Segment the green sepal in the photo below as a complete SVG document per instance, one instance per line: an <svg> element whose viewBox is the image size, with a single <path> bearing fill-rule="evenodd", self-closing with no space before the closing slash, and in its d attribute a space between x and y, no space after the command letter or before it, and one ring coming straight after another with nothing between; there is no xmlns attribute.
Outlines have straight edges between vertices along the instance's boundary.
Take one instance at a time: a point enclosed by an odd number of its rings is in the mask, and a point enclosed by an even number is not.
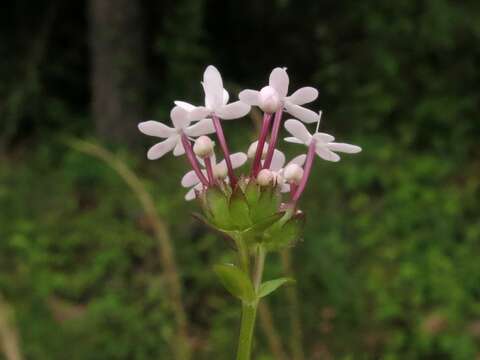
<svg viewBox="0 0 480 360"><path fill-rule="evenodd" d="M230 230L232 229L232 225L230 220L229 201L228 197L220 188L216 187L211 187L206 190L205 194L205 198L207 210L207 217L209 221L221 229Z"/></svg>
<svg viewBox="0 0 480 360"><path fill-rule="evenodd" d="M257 200L253 202L249 202L250 212L250 216L253 222L254 223L258 223L275 214L278 210L280 204L281 198L280 194L275 187L267 187L259 189L259 196Z"/></svg>
<svg viewBox="0 0 480 360"><path fill-rule="evenodd" d="M223 286L234 296L245 302L249 303L254 302L256 298L255 291L251 282L247 274L234 265L232 264L221 264L215 266L214 269L215 272L219 278Z"/></svg>
<svg viewBox="0 0 480 360"><path fill-rule="evenodd" d="M260 196L260 188L258 184L253 180L250 180L246 186L244 191L249 207L253 206L258 200Z"/></svg>
<svg viewBox="0 0 480 360"><path fill-rule="evenodd" d="M237 230L244 230L250 228L252 224L249 214L249 207L246 198L244 194L238 185L237 187L230 197L229 208L230 222L233 228Z"/></svg>
<svg viewBox="0 0 480 360"><path fill-rule="evenodd" d="M283 277L285 278L280 278L268 281L262 283L258 291L257 295L258 299L266 296L273 292L283 285L289 283L295 283L295 280L291 278L287 278Z"/></svg>

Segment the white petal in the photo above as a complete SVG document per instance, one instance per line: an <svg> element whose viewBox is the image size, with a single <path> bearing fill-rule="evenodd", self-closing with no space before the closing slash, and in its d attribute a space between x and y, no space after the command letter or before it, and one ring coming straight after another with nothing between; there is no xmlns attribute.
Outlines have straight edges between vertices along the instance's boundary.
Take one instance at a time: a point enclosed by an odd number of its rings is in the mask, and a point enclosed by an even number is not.
<svg viewBox="0 0 480 360"><path fill-rule="evenodd" d="M321 132L313 134L313 137L317 142L322 143L326 143L333 142L335 138L331 135L326 133L322 133Z"/></svg>
<svg viewBox="0 0 480 360"><path fill-rule="evenodd" d="M240 118L246 115L250 110L250 106L240 101L237 101L221 107L221 108L216 111L216 114L221 118L225 120L235 119Z"/></svg>
<svg viewBox="0 0 480 360"><path fill-rule="evenodd" d="M319 115L313 111L292 103L288 101L285 101L285 109L286 109L288 113L302 121L306 123L313 123L318 121Z"/></svg>
<svg viewBox="0 0 480 360"><path fill-rule="evenodd" d="M178 141L174 149L173 154L175 156L179 156L185 154L185 151L183 145L181 141Z"/></svg>
<svg viewBox="0 0 480 360"><path fill-rule="evenodd" d="M176 129L182 129L187 126L188 126L190 122L189 113L186 109L176 106L171 110L170 115L173 124Z"/></svg>
<svg viewBox="0 0 480 360"><path fill-rule="evenodd" d="M190 111L196 108L197 107L187 102L181 101L174 101L174 103L175 105L184 109L188 111Z"/></svg>
<svg viewBox="0 0 480 360"><path fill-rule="evenodd" d="M292 143L300 144L304 144L305 143L301 141L295 137L287 137L283 139L285 140L284 141Z"/></svg>
<svg viewBox="0 0 480 360"><path fill-rule="evenodd" d="M190 111L189 112L189 117L191 121L197 121L203 119L207 117L211 114L211 111L205 107L201 106L203 107L197 107Z"/></svg>
<svg viewBox="0 0 480 360"><path fill-rule="evenodd" d="M290 192L290 184L286 183L282 183L284 184L281 184L280 192L284 193L289 192Z"/></svg>
<svg viewBox="0 0 480 360"><path fill-rule="evenodd" d="M157 159L161 157L170 151L174 148L177 142L178 137L174 136L173 136L161 142L156 144L149 149L147 153L147 158L151 160L153 160Z"/></svg>
<svg viewBox="0 0 480 360"><path fill-rule="evenodd" d="M181 181L181 185L184 187L189 188L198 184L200 181L196 174L194 170L191 170L184 175Z"/></svg>
<svg viewBox="0 0 480 360"><path fill-rule="evenodd" d="M230 158L232 165L233 168L237 168L243 165L247 160L247 156L245 153L239 152L230 155ZM224 160L222 160L222 161L224 164Z"/></svg>
<svg viewBox="0 0 480 360"><path fill-rule="evenodd" d="M277 90L277 91L281 98L282 99L286 97L288 92L289 80L288 74L284 68L276 67L271 73L269 79L269 86L270 86Z"/></svg>
<svg viewBox="0 0 480 360"><path fill-rule="evenodd" d="M139 130L143 133L150 136L154 136L162 138L167 138L175 132L175 129L169 127L162 123L155 121L149 120L151 121L147 121L139 123L138 126Z"/></svg>
<svg viewBox="0 0 480 360"><path fill-rule="evenodd" d="M275 148L274 153L272 159L271 165L270 166L270 170L277 171L278 171L282 168L285 163L285 155L280 151L276 149Z"/></svg>
<svg viewBox="0 0 480 360"><path fill-rule="evenodd" d="M260 92L259 91L247 89L248 90L244 90L239 93L239 99L243 102L249 105L254 106L258 106L260 102L259 98L260 94Z"/></svg>
<svg viewBox="0 0 480 360"><path fill-rule="evenodd" d="M318 92L315 88L311 87L303 87L294 92L293 94L288 97L288 100L292 103L297 105L301 105L312 102L318 97Z"/></svg>
<svg viewBox="0 0 480 360"><path fill-rule="evenodd" d="M227 90L225 89L223 89L223 105L226 105L228 103L229 99L229 94Z"/></svg>
<svg viewBox="0 0 480 360"><path fill-rule="evenodd" d="M215 130L212 119L203 119L193 125L189 126L184 129L184 133L188 136L193 137L198 137L204 135L211 134L215 132Z"/></svg>
<svg viewBox="0 0 480 360"><path fill-rule="evenodd" d="M340 160L340 156L335 153L331 151L327 148L323 146L321 147L317 147L316 150L317 155L321 157L323 159L329 161L336 162Z"/></svg>
<svg viewBox="0 0 480 360"><path fill-rule="evenodd" d="M304 154L297 156L290 161L287 165L287 166L291 164L296 164L300 166L304 166L302 165L304 164L306 159L306 155Z"/></svg>
<svg viewBox="0 0 480 360"><path fill-rule="evenodd" d="M312 137L310 133L308 131L304 124L303 124L299 121L294 119L290 119L285 122L285 126L286 130L296 138L301 141L305 144L309 144L310 141Z"/></svg>
<svg viewBox="0 0 480 360"><path fill-rule="evenodd" d="M220 74L218 70L213 66L211 65L207 67L204 73L203 80L203 85L205 93L206 104L210 109L215 110L223 104L223 82Z"/></svg>
<svg viewBox="0 0 480 360"><path fill-rule="evenodd" d="M203 190L203 186L202 183L200 183L198 184L189 190L185 196L185 200L190 201L196 198L196 191L201 191Z"/></svg>
<svg viewBox="0 0 480 360"><path fill-rule="evenodd" d="M362 150L359 146L343 143L328 143L327 145L330 150L335 151L346 153L358 153Z"/></svg>

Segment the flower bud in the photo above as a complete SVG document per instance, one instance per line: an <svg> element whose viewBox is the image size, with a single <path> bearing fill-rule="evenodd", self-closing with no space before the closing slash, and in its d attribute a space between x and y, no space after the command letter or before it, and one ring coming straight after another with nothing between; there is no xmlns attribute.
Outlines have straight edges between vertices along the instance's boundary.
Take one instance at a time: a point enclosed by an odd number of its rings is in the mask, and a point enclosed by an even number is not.
<svg viewBox="0 0 480 360"><path fill-rule="evenodd" d="M284 171L284 176L285 180L289 183L294 183L298 184L301 180L303 176L304 171L300 165L294 163L287 165L287 166Z"/></svg>
<svg viewBox="0 0 480 360"><path fill-rule="evenodd" d="M257 183L261 186L269 186L274 180L274 175L271 170L265 169L263 169L258 173L257 178Z"/></svg>
<svg viewBox="0 0 480 360"><path fill-rule="evenodd" d="M259 106L264 112L269 113L273 113L280 109L282 105L280 100L280 96L274 88L269 86L265 86L260 90L259 101Z"/></svg>
<svg viewBox="0 0 480 360"><path fill-rule="evenodd" d="M255 141L255 142L251 144L247 152L248 158L253 159L255 158L256 153L258 145L258 141ZM267 154L268 148L268 143L265 143L263 148L262 151L262 157L260 158L264 159Z"/></svg>
<svg viewBox="0 0 480 360"><path fill-rule="evenodd" d="M207 136L200 136L195 142L193 146L193 150L195 154L199 157L203 158L211 156L213 154L214 142Z"/></svg>
<svg viewBox="0 0 480 360"><path fill-rule="evenodd" d="M217 164L216 166L215 164L213 171L215 178L220 179L224 179L227 175L228 171L226 165L224 164Z"/></svg>

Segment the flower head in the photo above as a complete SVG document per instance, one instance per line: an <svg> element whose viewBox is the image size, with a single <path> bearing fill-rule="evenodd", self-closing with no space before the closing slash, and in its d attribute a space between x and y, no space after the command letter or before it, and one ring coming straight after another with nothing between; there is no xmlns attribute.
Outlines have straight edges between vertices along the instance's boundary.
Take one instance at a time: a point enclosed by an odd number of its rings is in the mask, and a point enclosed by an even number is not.
<svg viewBox="0 0 480 360"><path fill-rule="evenodd" d="M240 100L249 105L254 106L258 106L264 111L268 113L273 113L283 108L290 114L307 123L311 123L316 121L316 113L301 106L299 106L314 101L318 96L318 91L312 87L304 87L297 90L292 95L288 96L289 78L285 68L276 67L271 73L269 79L269 85L264 87L260 91L252 90L243 90L239 95Z"/></svg>
<svg viewBox="0 0 480 360"><path fill-rule="evenodd" d="M181 185L186 188L190 188L184 198L188 201L192 200L196 198L196 191L202 191L203 186L200 180L193 170L186 173L183 177L181 181ZM216 164L216 159L213 154L211 158L212 162L213 173L216 179L224 181L228 183L226 160L222 160ZM243 165L247 160L247 154L240 152L229 155L232 164L235 169ZM206 169L202 169L202 174L207 175ZM200 158L200 163L205 167L205 163Z"/></svg>
<svg viewBox="0 0 480 360"><path fill-rule="evenodd" d="M177 106L171 110L170 116L174 127L170 127L160 122L151 120L139 123L138 127L141 132L147 135L165 139L165 140L151 147L147 154L148 159L153 160L157 159L163 156L167 153L173 150L174 156L184 155L185 151L181 139L182 134L192 138L212 133L215 131L213 124L211 119L203 119L192 125L190 125L195 118L191 113L184 109Z"/></svg>
<svg viewBox="0 0 480 360"><path fill-rule="evenodd" d="M300 121L294 119L290 119L285 122L285 129L294 137L288 137L283 140L293 143L303 144L308 147L315 140L315 151L318 156L325 160L335 162L340 161L340 156L335 152L352 153L357 153L361 151L359 146L343 143L338 143L334 142L335 138L331 135L317 131L312 135ZM320 121L320 117L318 116L316 121Z"/></svg>
<svg viewBox="0 0 480 360"><path fill-rule="evenodd" d="M240 118L246 115L250 110L250 106L243 102L238 101L228 104L229 96L228 92L223 88L223 81L220 73L214 66L209 65L204 72L202 85L205 93L205 106L195 106L189 103L182 101L175 101L176 105L201 117L205 117L215 115L221 119L228 120Z"/></svg>

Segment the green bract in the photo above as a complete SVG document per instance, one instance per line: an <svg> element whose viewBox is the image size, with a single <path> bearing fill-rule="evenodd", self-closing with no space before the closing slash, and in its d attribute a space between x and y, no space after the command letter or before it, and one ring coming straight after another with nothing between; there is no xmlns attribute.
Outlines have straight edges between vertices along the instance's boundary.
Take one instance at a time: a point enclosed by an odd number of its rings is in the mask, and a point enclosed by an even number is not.
<svg viewBox="0 0 480 360"><path fill-rule="evenodd" d="M279 210L281 203L281 195L276 186L261 187L254 181L249 181L242 179L233 191L228 185L215 186L208 189L199 195L204 215L202 220L210 227L223 233L237 241L243 241L248 245L250 250L256 245L261 244L267 250L280 250L291 245L301 237L304 223L304 216L300 214L293 214L293 209Z"/></svg>

